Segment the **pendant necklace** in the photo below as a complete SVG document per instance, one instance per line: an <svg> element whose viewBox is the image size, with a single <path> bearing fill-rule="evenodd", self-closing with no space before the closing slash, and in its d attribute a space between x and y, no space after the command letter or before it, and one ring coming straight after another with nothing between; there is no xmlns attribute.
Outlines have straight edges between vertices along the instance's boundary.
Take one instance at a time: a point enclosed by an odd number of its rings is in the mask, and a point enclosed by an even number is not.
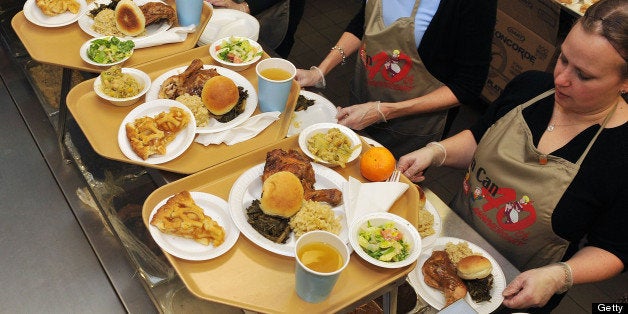
<svg viewBox="0 0 628 314"><path fill-rule="evenodd" d="M593 121L576 123L568 124L559 124L551 123L551 120L546 129L547 132L552 132L554 131L556 127L571 126L581 125L593 123L597 123L599 121L605 117L603 117ZM614 105L616 106L619 101ZM553 114L552 117L553 119Z"/></svg>

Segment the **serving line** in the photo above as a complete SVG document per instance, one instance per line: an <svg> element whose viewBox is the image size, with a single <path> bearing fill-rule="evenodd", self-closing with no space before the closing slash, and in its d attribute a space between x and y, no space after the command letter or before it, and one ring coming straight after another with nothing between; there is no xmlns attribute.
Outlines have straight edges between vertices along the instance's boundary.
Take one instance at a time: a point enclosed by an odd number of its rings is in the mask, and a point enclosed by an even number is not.
<svg viewBox="0 0 628 314"><path fill-rule="evenodd" d="M99 73L107 68L91 65L83 61L79 54L79 50L83 43L93 37L84 32L76 22L62 27L43 27L33 24L26 18L24 11L20 11L11 19L11 26L33 60L43 63L62 67L61 91L58 112L58 144L62 158L67 161L65 150L63 144L65 134L68 111L66 98L70 90L72 70L94 73ZM205 26L211 18L212 8L208 5L204 5L201 18L201 24L194 33L189 34L183 42L144 48L135 50L132 56L124 63L124 67L132 67L194 48ZM175 0L166 0L167 5L175 6Z"/></svg>

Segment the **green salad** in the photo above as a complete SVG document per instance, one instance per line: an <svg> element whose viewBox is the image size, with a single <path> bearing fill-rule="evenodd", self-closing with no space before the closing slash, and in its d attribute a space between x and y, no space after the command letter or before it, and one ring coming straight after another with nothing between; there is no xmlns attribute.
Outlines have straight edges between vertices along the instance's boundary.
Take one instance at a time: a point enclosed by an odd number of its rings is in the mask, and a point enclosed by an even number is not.
<svg viewBox="0 0 628 314"><path fill-rule="evenodd" d="M366 228L362 228L359 233L358 240L359 244L369 256L381 261L388 262L396 262L404 260L410 253L409 244L403 240L403 235L395 226L393 222L388 222L378 226L373 226L369 220Z"/></svg>
<svg viewBox="0 0 628 314"><path fill-rule="evenodd" d="M262 55L263 51L252 45L250 43L247 39L234 37L232 36L218 44L215 48L216 54L220 59L227 62L236 63L242 63L247 62L252 60L256 57Z"/></svg>
<svg viewBox="0 0 628 314"><path fill-rule="evenodd" d="M128 57L132 54L135 43L131 40L122 41L118 37L113 36L109 38L103 38L94 40L87 49L87 56L92 60L98 63L105 64L110 64L121 60Z"/></svg>

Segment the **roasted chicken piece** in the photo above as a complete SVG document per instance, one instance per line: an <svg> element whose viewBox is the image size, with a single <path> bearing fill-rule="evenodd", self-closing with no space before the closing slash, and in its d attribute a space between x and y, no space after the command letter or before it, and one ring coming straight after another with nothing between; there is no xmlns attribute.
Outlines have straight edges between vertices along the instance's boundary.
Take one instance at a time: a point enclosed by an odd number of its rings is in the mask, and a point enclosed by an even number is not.
<svg viewBox="0 0 628 314"><path fill-rule="evenodd" d="M308 158L297 150L293 150L285 151L281 149L275 149L268 152L262 176L262 182L271 175L280 171L289 171L296 175L300 180L304 189L304 199L321 202L326 202L333 206L339 205L342 201L342 192L337 189L325 189L315 190L314 186L315 180L315 176L313 168Z"/></svg>
<svg viewBox="0 0 628 314"><path fill-rule="evenodd" d="M445 251L433 251L431 256L426 260L422 267L422 271L425 283L431 287L443 291L445 298L445 307L460 299L464 298L467 292L467 288L457 274L457 270L453 264Z"/></svg>
<svg viewBox="0 0 628 314"><path fill-rule="evenodd" d="M167 20L169 24L174 25L176 21L176 11L170 6L164 3L160 2L148 2L140 7L140 8L145 17L145 26L162 21L163 20Z"/></svg>
<svg viewBox="0 0 628 314"><path fill-rule="evenodd" d="M168 99L176 99L177 97L187 93L191 95L200 95L202 91L204 84L212 77L219 75L215 68L207 69L203 69L203 62L199 59L194 59L184 72L178 75L174 75L166 79L162 84L159 93L159 98Z"/></svg>

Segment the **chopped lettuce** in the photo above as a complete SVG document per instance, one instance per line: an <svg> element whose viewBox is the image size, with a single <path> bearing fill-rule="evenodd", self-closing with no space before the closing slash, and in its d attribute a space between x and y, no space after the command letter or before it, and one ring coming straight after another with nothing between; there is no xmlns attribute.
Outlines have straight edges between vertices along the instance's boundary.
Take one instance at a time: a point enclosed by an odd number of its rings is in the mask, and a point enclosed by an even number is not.
<svg viewBox="0 0 628 314"><path fill-rule="evenodd" d="M108 64L116 62L128 57L132 54L135 43L131 40L123 41L114 36L109 38L103 38L94 40L87 49L87 54L90 59L98 63L104 64Z"/></svg>
<svg viewBox="0 0 628 314"><path fill-rule="evenodd" d="M236 63L242 63L247 62L252 60L256 57L262 55L263 51L259 50L255 46L251 45L249 41L245 39L232 36L222 42L216 46L216 55L222 60L227 62Z"/></svg>
<svg viewBox="0 0 628 314"><path fill-rule="evenodd" d="M403 240L403 235L395 226L393 222L388 222L378 226L372 226L369 220L366 228L362 228L359 233L358 240L359 244L369 256L381 261L388 262L396 262L401 261L408 257L410 249L408 243Z"/></svg>

